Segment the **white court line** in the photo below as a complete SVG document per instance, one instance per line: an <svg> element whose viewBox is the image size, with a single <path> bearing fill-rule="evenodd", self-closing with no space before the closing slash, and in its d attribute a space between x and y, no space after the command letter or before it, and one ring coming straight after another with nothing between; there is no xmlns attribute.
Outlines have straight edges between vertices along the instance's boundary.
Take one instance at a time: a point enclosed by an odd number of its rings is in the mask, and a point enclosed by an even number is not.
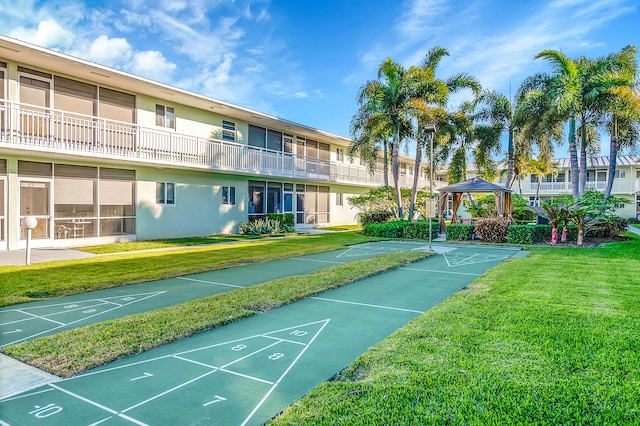
<svg viewBox="0 0 640 426"><path fill-rule="evenodd" d="M276 342L272 343L271 344L261 348L245 356L235 360L220 367L222 369L241 361L254 355L268 349L281 343L281 341Z"/></svg>
<svg viewBox="0 0 640 426"><path fill-rule="evenodd" d="M336 256L336 258L339 258L348 253L354 249L354 247L351 247L349 248L345 251Z"/></svg>
<svg viewBox="0 0 640 426"><path fill-rule="evenodd" d="M117 305L118 306L122 306L122 304L121 304L104 299L94 299L104 303Z"/></svg>
<svg viewBox="0 0 640 426"><path fill-rule="evenodd" d="M57 324L63 326L67 324L57 321L41 316L29 313L19 309L16 309L15 312L19 312L23 314L31 316L37 319L39 319Z"/></svg>
<svg viewBox="0 0 640 426"><path fill-rule="evenodd" d="M480 276L483 274L471 273L461 272L449 271L437 270L427 269L411 268L405 267L401 267L400 270L406 270L424 272L440 273L447 274L461 275L476 276Z"/></svg>
<svg viewBox="0 0 640 426"><path fill-rule="evenodd" d="M147 424L137 420L124 414L121 413L117 415L124 419L136 424L140 426L149 426Z"/></svg>
<svg viewBox="0 0 640 426"><path fill-rule="evenodd" d="M262 337L276 340L280 340L278 341L289 343L296 344L304 346L306 345L306 343L300 342L284 339L274 337L266 335L262 335Z"/></svg>
<svg viewBox="0 0 640 426"><path fill-rule="evenodd" d="M110 416L103 419L93 423L87 426L96 426L109 420L114 416Z"/></svg>
<svg viewBox="0 0 640 426"><path fill-rule="evenodd" d="M293 367L306 351L317 337L328 324L329 322L328 320L316 333L306 346L301 351L298 355L285 371L272 386L262 399L254 408L252 411L243 422L240 426L245 426L250 419L254 415L275 389L278 385L286 376Z"/></svg>
<svg viewBox="0 0 640 426"><path fill-rule="evenodd" d="M205 377L219 370L213 370L206 373L172 388L165 391L139 403L127 408L121 411L124 413L147 403L170 393L176 390L188 385Z"/></svg>
<svg viewBox="0 0 640 426"><path fill-rule="evenodd" d="M294 258L287 259L289 260L297 260L301 261L318 262L323 263L340 264L344 264L344 262L333 261L323 260L312 259L308 259L298 257Z"/></svg>
<svg viewBox="0 0 640 426"><path fill-rule="evenodd" d="M241 373L226 369L220 367L220 371L245 378L255 381L261 382L267 384L273 385L275 383L270 381L269 381L259 378L247 375Z"/></svg>
<svg viewBox="0 0 640 426"><path fill-rule="evenodd" d="M209 368L216 370L218 369L218 367L190 359L178 356L179 355L172 355L172 357L183 361L191 363Z"/></svg>
<svg viewBox="0 0 640 426"><path fill-rule="evenodd" d="M1 323L0 322L0 327L6 326L27 321L31 321L37 318L30 317L28 318L24 318L12 321ZM0 313L1 315L1 311Z"/></svg>
<svg viewBox="0 0 640 426"><path fill-rule="evenodd" d="M475 261L470 263L459 263L451 265L445 254L443 254L447 263L450 267L455 267L472 265L482 263L492 262L497 261L501 261L509 259L511 257L494 258L482 260Z"/></svg>
<svg viewBox="0 0 640 426"><path fill-rule="evenodd" d="M67 326L98 316L129 305L149 298L154 297L167 292L168 291L160 291L149 294L143 298L137 299L125 304L118 306L90 315L86 316L74 321L67 323L62 323L58 322L42 317L38 317L38 318L49 321L54 322L61 324L60 326L51 328L29 336L24 337L20 339L10 342L4 343L7 345L14 344L28 339L42 335L61 328ZM64 304L56 304L59 305L66 305ZM26 312L22 313L30 314ZM124 297L129 297L127 296L121 296Z"/></svg>
<svg viewBox="0 0 640 426"><path fill-rule="evenodd" d="M117 411L100 404L85 397L79 395L60 387L53 384L49 384L49 386L57 390L67 394L77 399L95 406L112 414L118 415Z"/></svg>
<svg viewBox="0 0 640 426"><path fill-rule="evenodd" d="M191 278L181 277L177 277L175 278L179 279L196 282L210 284L224 286L236 288L245 288L244 286L234 285L225 283L210 281L203 280Z"/></svg>
<svg viewBox="0 0 640 426"><path fill-rule="evenodd" d="M3 399L0 403L2 403L6 402L36 395L43 393L49 392L55 390L53 389L47 389L39 391L38 391L25 394L21 394L17 396L12 397L5 399Z"/></svg>
<svg viewBox="0 0 640 426"><path fill-rule="evenodd" d="M341 300L324 298L316 297L309 297L309 299L313 299L317 300L333 302L339 303L356 305L376 308L390 310L401 311L421 314L425 311L420 311L401 308L391 307L379 305L368 304L356 302L345 301Z"/></svg>

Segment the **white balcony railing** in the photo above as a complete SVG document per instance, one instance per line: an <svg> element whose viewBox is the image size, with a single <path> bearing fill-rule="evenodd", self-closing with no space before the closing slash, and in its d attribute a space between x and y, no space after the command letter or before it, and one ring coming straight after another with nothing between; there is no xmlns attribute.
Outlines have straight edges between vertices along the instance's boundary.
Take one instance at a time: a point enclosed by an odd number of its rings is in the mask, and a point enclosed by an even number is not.
<svg viewBox="0 0 640 426"><path fill-rule="evenodd" d="M372 176L365 167L332 162L325 160L253 147L212 138L201 137L143 127L139 125L17 103L0 101L0 144L50 152L56 152L152 162L175 165L198 166L216 170L283 177L289 177L365 185L383 185L383 173L377 170ZM402 186L411 187L412 177L403 175ZM429 182L421 178L420 187L426 186Z"/></svg>
<svg viewBox="0 0 640 426"><path fill-rule="evenodd" d="M571 182L541 182L539 191L541 195L548 194L570 194L572 191L572 186ZM640 191L640 178L634 182L630 180L622 179L614 179L612 190L612 194L629 194ZM595 189L599 191L605 191L607 183L606 181L586 181L586 189ZM534 182L530 182L529 190L531 193L535 193L538 184Z"/></svg>

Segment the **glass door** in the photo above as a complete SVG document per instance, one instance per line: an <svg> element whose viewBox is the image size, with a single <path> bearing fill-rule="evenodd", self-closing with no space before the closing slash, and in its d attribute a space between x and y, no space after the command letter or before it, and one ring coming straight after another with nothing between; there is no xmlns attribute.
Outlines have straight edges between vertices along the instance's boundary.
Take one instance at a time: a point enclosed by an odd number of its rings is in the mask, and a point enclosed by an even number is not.
<svg viewBox="0 0 640 426"><path fill-rule="evenodd" d="M51 227L51 213L52 209L51 186L51 180L31 179L20 180L20 235L19 248L26 248L27 230L21 226L23 218L27 216L33 216L37 218L38 222L36 228L32 230L31 238L33 247L47 247L52 246L53 242Z"/></svg>

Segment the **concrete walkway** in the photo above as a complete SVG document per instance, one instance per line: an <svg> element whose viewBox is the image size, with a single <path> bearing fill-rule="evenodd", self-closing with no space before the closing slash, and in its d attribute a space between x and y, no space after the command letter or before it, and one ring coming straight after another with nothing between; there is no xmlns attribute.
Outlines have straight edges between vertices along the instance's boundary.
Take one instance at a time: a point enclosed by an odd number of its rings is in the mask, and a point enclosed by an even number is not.
<svg viewBox="0 0 640 426"><path fill-rule="evenodd" d="M627 229L628 231L638 235L640 235L640 229L636 228L632 226L628 226Z"/></svg>
<svg viewBox="0 0 640 426"><path fill-rule="evenodd" d="M51 261L87 258L96 256L95 254L82 252L77 250L58 248L38 248L36 249L31 249L31 263L49 262ZM0 266L22 265L26 265L26 250L20 250L0 251Z"/></svg>

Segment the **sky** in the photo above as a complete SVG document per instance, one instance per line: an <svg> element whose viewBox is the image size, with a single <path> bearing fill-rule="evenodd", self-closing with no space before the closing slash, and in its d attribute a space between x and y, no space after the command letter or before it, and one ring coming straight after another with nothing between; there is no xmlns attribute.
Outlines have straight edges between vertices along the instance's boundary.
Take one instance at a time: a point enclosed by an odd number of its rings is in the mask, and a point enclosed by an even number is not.
<svg viewBox="0 0 640 426"><path fill-rule="evenodd" d="M451 53L438 66L437 78L444 78L463 72L476 76L484 88L513 95L526 76L551 70L543 60L534 60L535 55L545 49L560 50L572 59L582 56L594 58L618 51L629 43L640 47L640 2L633 0L275 0L116 0L104 1L82 0L0 0L1 34L160 82L349 138L349 123L357 108L356 95L364 83L376 79L379 66L387 57L407 66L419 65L429 49L435 46L445 47ZM469 95L461 93L452 99L452 108ZM556 150L556 156L566 155L566 144ZM608 155L608 146L605 142L602 153Z"/></svg>

